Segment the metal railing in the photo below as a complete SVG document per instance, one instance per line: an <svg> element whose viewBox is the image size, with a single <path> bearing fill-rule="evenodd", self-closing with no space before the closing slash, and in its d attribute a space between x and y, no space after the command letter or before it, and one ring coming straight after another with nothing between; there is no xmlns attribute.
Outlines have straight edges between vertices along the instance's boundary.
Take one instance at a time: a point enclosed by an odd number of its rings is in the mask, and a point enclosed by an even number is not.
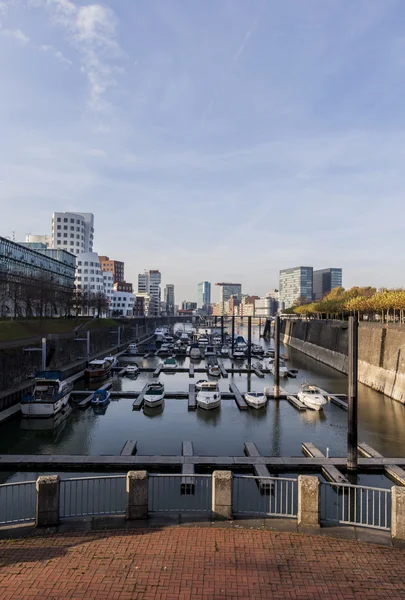
<svg viewBox="0 0 405 600"><path fill-rule="evenodd" d="M344 524L386 530L391 530L391 490L381 488L362 486L348 484L323 482L321 485L321 523L328 524L326 523Z"/></svg>
<svg viewBox="0 0 405 600"><path fill-rule="evenodd" d="M151 513L161 512L190 513L211 513L212 509L212 475L195 475L187 476L180 474L149 474L148 483L148 508Z"/></svg>
<svg viewBox="0 0 405 600"><path fill-rule="evenodd" d="M119 475L117 476L108 476L76 478L61 480L60 485L60 518L126 514L126 475Z"/></svg>
<svg viewBox="0 0 405 600"><path fill-rule="evenodd" d="M22 482L3 484L0 485L0 525L13 524L35 521L36 511L36 481L29 481L27 482Z"/></svg>
<svg viewBox="0 0 405 600"><path fill-rule="evenodd" d="M236 515L255 515L290 518L296 518L298 513L298 483L297 479L293 479L277 477L264 477L245 475L234 475L233 480L233 513Z"/></svg>

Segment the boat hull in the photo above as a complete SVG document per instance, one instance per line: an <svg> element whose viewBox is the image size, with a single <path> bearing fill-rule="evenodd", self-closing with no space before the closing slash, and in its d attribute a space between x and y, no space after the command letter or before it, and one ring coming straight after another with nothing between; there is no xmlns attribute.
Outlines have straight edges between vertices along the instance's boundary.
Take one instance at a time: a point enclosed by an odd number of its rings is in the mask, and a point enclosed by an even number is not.
<svg viewBox="0 0 405 600"><path fill-rule="evenodd" d="M309 395L298 393L297 398L308 408L312 410L319 411L323 409L323 407L326 403L326 401L320 402L313 402Z"/></svg>
<svg viewBox="0 0 405 600"><path fill-rule="evenodd" d="M197 398L197 403L199 407L200 408L204 410L209 410L217 408L220 406L220 398L213 400L205 401Z"/></svg>
<svg viewBox="0 0 405 600"><path fill-rule="evenodd" d="M245 400L248 405L253 408L258 409L265 407L267 400L267 399L264 395L257 398L253 397L252 398L249 394L245 394Z"/></svg>
<svg viewBox="0 0 405 600"><path fill-rule="evenodd" d="M52 417L59 413L68 403L71 392L69 391L66 395L54 402L43 402L39 401L25 402L21 403L21 412L24 417L43 417Z"/></svg>
<svg viewBox="0 0 405 600"><path fill-rule="evenodd" d="M158 396L157 395L151 396L144 395L144 404L150 408L160 406L163 402L164 398L164 394Z"/></svg>

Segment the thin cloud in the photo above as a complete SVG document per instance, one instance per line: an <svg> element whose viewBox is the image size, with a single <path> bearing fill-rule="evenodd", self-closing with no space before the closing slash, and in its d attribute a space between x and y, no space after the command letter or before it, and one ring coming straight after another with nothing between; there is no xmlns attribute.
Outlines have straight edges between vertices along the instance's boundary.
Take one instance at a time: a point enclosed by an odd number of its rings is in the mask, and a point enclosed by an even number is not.
<svg viewBox="0 0 405 600"><path fill-rule="evenodd" d="M0 35L4 37L7 37L13 39L23 46L28 44L30 42L30 38L19 29L9 29L3 28L0 23Z"/></svg>
<svg viewBox="0 0 405 600"><path fill-rule="evenodd" d="M49 45L43 44L39 47L41 51L46 52L52 54L59 63L67 67L69 67L73 65L72 61L68 59L64 56L62 52L56 49L53 46Z"/></svg>

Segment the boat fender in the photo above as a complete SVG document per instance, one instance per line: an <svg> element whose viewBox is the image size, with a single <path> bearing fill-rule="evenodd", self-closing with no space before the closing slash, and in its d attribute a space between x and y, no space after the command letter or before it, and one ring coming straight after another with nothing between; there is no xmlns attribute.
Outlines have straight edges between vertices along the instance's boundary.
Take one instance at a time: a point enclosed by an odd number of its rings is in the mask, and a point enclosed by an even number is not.
<svg viewBox="0 0 405 600"><path fill-rule="evenodd" d="M213 397L214 399L215 401L217 399L217 395L215 393Z"/></svg>

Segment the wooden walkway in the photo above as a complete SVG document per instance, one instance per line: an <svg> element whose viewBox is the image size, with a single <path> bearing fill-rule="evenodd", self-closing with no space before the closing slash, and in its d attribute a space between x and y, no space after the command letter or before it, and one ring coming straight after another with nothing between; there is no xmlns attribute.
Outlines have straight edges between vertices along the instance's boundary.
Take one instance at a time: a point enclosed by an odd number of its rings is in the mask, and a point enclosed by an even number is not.
<svg viewBox="0 0 405 600"><path fill-rule="evenodd" d="M322 465L322 473L327 480L334 483L350 483L347 478L343 476L335 466L331 465ZM316 447L312 443L306 442L302 444L302 450L305 455L314 458L326 458L324 454Z"/></svg>
<svg viewBox="0 0 405 600"><path fill-rule="evenodd" d="M181 465L181 470L184 477L181 478L181 494L187 495L194 494L195 478L191 476L195 475L195 465L191 463L185 462ZM192 457L194 454L193 443L190 441L182 441L182 456L187 457Z"/></svg>
<svg viewBox="0 0 405 600"><path fill-rule="evenodd" d="M124 445L121 451L121 456L131 456L135 454L136 453L137 441L134 441L128 440Z"/></svg>
<svg viewBox="0 0 405 600"><path fill-rule="evenodd" d="M231 383L229 386L230 391L234 394L235 401L238 406L239 410L247 410L248 406L246 402L238 388L235 383Z"/></svg>
<svg viewBox="0 0 405 600"><path fill-rule="evenodd" d="M197 406L196 401L196 391L195 384L191 384L189 385L188 402L188 410L195 410Z"/></svg>
<svg viewBox="0 0 405 600"><path fill-rule="evenodd" d="M146 384L141 392L132 404L132 409L135 410L140 410L143 404L144 400L144 396L146 392L148 385L149 384Z"/></svg>
<svg viewBox="0 0 405 600"><path fill-rule="evenodd" d="M289 395L291 396L287 396L287 399L290 404L295 408L300 411L306 411L307 409L306 407L297 397L293 396Z"/></svg>
<svg viewBox="0 0 405 600"><path fill-rule="evenodd" d="M263 477L265 479L259 479L258 482L259 488L261 493L264 494L264 493L269 494L272 488L272 482L266 478L270 477L270 473L265 465L256 463L253 467L255 475L259 477ZM244 442L244 448L245 454L250 457L254 457L257 458L261 456L256 446L253 442Z"/></svg>
<svg viewBox="0 0 405 600"><path fill-rule="evenodd" d="M387 475L397 483L405 487L405 471L400 467L396 465L385 465L384 469ZM383 456L366 443L358 443L358 451L361 456L369 458L383 458Z"/></svg>

